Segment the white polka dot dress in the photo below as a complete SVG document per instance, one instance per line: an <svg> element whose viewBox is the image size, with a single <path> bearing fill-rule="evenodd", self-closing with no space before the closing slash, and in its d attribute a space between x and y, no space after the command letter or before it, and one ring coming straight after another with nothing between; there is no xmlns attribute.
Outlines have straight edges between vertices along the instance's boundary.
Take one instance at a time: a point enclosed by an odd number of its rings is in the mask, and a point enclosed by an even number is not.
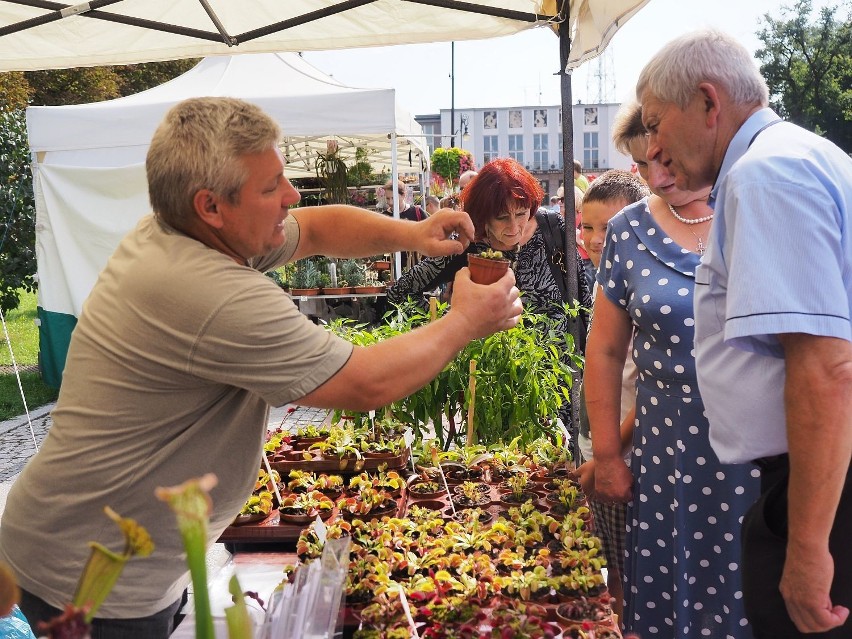
<svg viewBox="0 0 852 639"><path fill-rule="evenodd" d="M609 299L629 313L634 325L633 356L639 371L637 386L637 420L633 440L632 472L635 478L634 499L628 507L625 573L625 627L646 639L699 637L749 639L752 635L744 616L740 574L740 525L745 512L759 494L759 473L749 465L721 465L708 442L708 424L697 387L693 346L693 301L694 271L699 258L673 242L654 222L644 199L611 219L598 279Z"/></svg>

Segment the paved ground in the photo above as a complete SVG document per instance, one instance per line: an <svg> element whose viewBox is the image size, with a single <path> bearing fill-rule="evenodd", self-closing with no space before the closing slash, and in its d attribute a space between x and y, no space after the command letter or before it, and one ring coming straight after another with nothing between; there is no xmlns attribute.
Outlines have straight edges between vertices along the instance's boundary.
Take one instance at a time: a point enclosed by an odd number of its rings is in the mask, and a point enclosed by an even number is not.
<svg viewBox="0 0 852 639"><path fill-rule="evenodd" d="M5 506L8 491L28 460L36 451L36 443L40 446L51 425L50 411L54 408L54 403L30 411L29 418L22 416L0 423L0 514ZM328 410L291 406L272 409L269 419L269 427L274 428L282 425L290 429L307 424L322 424L329 416Z"/></svg>

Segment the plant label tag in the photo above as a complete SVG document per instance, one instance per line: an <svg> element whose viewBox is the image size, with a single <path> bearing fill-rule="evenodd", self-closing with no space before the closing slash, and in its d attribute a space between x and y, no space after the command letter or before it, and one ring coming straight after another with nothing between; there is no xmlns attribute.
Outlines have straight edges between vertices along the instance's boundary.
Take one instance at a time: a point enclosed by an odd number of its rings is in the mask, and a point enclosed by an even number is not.
<svg viewBox="0 0 852 639"><path fill-rule="evenodd" d="M327 536L327 528L325 524L318 515L316 519L311 525L314 531L320 544L323 545L325 544Z"/></svg>

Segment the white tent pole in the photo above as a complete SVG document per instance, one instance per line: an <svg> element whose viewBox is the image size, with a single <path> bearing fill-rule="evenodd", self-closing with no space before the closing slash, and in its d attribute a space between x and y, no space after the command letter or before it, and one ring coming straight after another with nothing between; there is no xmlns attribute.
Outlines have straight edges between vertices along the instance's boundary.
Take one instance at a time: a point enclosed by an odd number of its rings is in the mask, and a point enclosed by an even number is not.
<svg viewBox="0 0 852 639"><path fill-rule="evenodd" d="M396 131L392 131L389 137L391 145L392 185L392 194L398 194L398 183L399 179L398 170L398 159L397 138ZM401 260L401 252L396 252L394 256L394 271L396 279L400 276L402 271ZM393 214L394 218L399 219L400 215L401 196L393 197Z"/></svg>

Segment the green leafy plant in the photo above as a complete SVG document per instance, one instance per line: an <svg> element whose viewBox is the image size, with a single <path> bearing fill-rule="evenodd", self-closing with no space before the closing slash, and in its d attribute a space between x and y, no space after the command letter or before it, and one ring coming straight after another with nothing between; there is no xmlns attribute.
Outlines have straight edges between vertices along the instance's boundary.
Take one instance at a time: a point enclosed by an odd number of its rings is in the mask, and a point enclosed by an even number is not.
<svg viewBox="0 0 852 639"><path fill-rule="evenodd" d="M321 274L320 270L315 261L308 259L303 259L296 262L293 274L290 280L290 284L293 289L309 289L320 287Z"/></svg>
<svg viewBox="0 0 852 639"><path fill-rule="evenodd" d="M341 281L345 281L347 286L363 286L366 280L365 268L358 260L352 259L348 259L340 262L337 269L338 277L338 285Z"/></svg>

